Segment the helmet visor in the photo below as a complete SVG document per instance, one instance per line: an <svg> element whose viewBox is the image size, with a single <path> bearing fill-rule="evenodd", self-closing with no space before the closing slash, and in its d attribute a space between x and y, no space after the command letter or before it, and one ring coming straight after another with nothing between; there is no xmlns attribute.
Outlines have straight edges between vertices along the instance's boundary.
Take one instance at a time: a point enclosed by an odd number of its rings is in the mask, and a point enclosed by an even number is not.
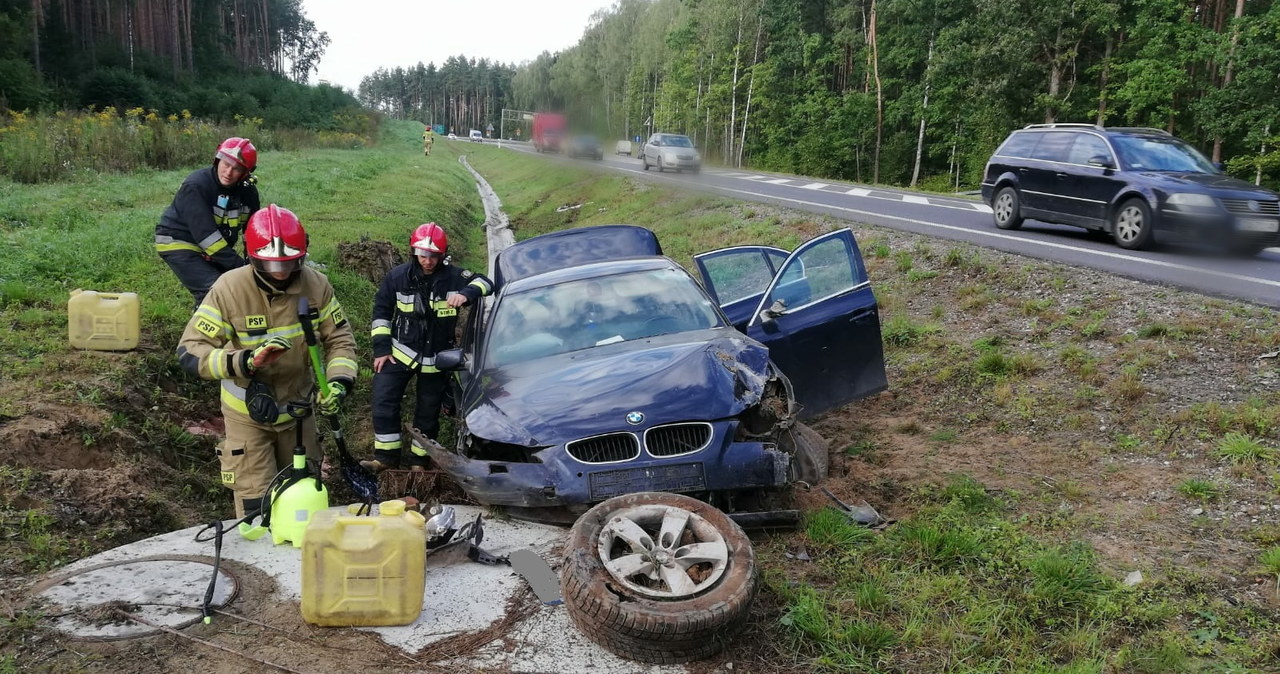
<svg viewBox="0 0 1280 674"><path fill-rule="evenodd" d="M250 257L250 262L256 270L266 273L291 273L299 270L303 267L305 255L297 258L285 260L268 260L255 257Z"/></svg>
<svg viewBox="0 0 1280 674"><path fill-rule="evenodd" d="M415 247L413 250L414 256L424 257L438 260L444 257L444 254L438 251L428 250L424 248Z"/></svg>

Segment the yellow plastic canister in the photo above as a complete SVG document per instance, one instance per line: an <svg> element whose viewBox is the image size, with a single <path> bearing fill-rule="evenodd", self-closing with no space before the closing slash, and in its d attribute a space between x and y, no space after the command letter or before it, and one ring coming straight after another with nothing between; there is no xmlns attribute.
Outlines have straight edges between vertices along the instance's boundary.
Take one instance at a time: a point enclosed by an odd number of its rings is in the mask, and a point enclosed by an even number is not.
<svg viewBox="0 0 1280 674"><path fill-rule="evenodd" d="M406 510L405 501L394 500L381 503L378 516L353 516L340 509L328 509L314 513L305 531L302 558L302 615L307 622L323 626L379 626L408 624L416 620L422 609L425 581L425 519L420 513Z"/></svg>
<svg viewBox="0 0 1280 674"><path fill-rule="evenodd" d="M140 316L138 296L134 292L114 293L78 290L72 290L68 305L68 330L70 343L74 348L110 351L131 350L138 346Z"/></svg>

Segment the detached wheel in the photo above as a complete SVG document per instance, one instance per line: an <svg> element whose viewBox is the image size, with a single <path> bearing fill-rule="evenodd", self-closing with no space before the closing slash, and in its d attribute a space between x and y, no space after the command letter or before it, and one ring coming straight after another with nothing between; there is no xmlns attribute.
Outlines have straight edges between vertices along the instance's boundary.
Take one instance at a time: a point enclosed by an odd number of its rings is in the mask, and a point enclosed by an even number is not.
<svg viewBox="0 0 1280 674"><path fill-rule="evenodd" d="M561 589L570 617L582 634L619 656L648 663L675 664L706 658L720 652L744 626L757 590L755 560L750 541L740 527L718 509L690 497L667 493L645 492L608 499L581 516L571 530L561 574Z"/></svg>
<svg viewBox="0 0 1280 674"><path fill-rule="evenodd" d="M1020 211L1020 198L1016 190L1010 186L1005 186L998 191L992 205L994 220L997 227L1003 230L1015 230L1020 228L1023 223L1024 219Z"/></svg>
<svg viewBox="0 0 1280 674"><path fill-rule="evenodd" d="M1142 250L1151 248L1153 243L1153 225L1150 210L1145 201L1136 198L1125 201L1115 212L1113 216L1113 236L1116 243L1122 248L1133 250Z"/></svg>

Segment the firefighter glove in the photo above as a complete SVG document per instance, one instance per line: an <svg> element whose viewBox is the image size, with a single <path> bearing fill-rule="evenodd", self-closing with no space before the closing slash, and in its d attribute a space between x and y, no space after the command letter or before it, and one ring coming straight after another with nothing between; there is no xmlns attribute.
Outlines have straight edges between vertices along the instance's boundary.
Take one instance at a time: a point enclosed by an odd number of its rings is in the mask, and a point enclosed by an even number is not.
<svg viewBox="0 0 1280 674"><path fill-rule="evenodd" d="M321 413L326 416L334 416L339 412L341 404L347 394L346 386L342 382L332 381L327 385L329 393L326 397L322 391L318 399L319 408Z"/></svg>
<svg viewBox="0 0 1280 674"><path fill-rule="evenodd" d="M249 360L249 371L255 372L264 368L274 362L292 347L292 341L284 337L278 335L270 338L253 350Z"/></svg>

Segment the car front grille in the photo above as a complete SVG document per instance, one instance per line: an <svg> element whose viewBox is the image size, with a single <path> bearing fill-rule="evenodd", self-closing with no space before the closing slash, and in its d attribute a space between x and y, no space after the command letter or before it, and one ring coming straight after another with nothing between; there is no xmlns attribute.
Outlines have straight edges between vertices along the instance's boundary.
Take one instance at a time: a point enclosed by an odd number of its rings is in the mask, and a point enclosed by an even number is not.
<svg viewBox="0 0 1280 674"><path fill-rule="evenodd" d="M711 425L706 423L681 423L651 428L645 432L645 447L650 454L656 457L669 457L693 453L705 448L711 441L713 433Z"/></svg>
<svg viewBox="0 0 1280 674"><path fill-rule="evenodd" d="M575 459L584 463L606 463L631 460L637 458L641 452L636 436L630 433L614 433L568 442L565 447L567 453Z"/></svg>
<svg viewBox="0 0 1280 674"><path fill-rule="evenodd" d="M1251 203L1256 203L1258 207L1257 210L1250 207L1251 200L1235 199L1222 199L1223 204L1228 211L1234 214L1246 216L1254 215L1275 216L1280 215L1280 201L1269 201L1255 200Z"/></svg>

